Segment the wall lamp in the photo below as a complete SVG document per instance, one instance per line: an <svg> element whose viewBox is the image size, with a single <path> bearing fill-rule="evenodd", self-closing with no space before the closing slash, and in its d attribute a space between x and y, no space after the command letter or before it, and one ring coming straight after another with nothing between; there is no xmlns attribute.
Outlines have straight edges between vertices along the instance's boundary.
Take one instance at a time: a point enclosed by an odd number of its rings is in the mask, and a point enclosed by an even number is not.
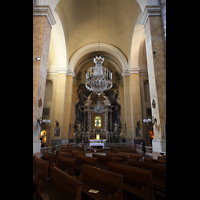
<svg viewBox="0 0 200 200"><path fill-rule="evenodd" d="M41 127L42 123L47 123L48 124L52 121L50 120L43 119L43 121L41 116L38 120L37 118L37 121Z"/></svg>
<svg viewBox="0 0 200 200"><path fill-rule="evenodd" d="M152 126L153 125L157 122L156 117L155 119L152 115L152 117L147 119L143 119L144 124L145 123L149 123L152 122Z"/></svg>

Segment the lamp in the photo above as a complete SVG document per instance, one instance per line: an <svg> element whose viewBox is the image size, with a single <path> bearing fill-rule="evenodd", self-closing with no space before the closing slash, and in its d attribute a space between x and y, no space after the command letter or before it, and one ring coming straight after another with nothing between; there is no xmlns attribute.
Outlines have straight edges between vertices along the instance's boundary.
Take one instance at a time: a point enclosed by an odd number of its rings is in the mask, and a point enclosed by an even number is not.
<svg viewBox="0 0 200 200"><path fill-rule="evenodd" d="M157 121L156 118L155 119L152 115L151 118L145 119L143 119L144 124L145 123L150 123L151 121L153 126Z"/></svg>
<svg viewBox="0 0 200 200"><path fill-rule="evenodd" d="M102 93L102 92L111 88L113 84L112 83L112 71L107 68L103 67L104 58L102 57L101 56L99 52L99 0L98 1L98 54L94 59L95 67L90 67L86 72L86 80L85 85L87 89L94 92L95 93Z"/></svg>

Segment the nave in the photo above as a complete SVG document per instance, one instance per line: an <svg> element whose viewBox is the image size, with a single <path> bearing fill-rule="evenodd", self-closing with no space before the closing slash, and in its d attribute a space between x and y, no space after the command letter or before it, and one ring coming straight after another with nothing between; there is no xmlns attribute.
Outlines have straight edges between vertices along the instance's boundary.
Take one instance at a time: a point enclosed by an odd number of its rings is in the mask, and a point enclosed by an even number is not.
<svg viewBox="0 0 200 200"><path fill-rule="evenodd" d="M150 200L162 200L166 199L166 156L159 156L158 159L153 159L141 153L139 154L135 149L128 147L124 147L114 146L109 149L103 150L104 149L86 150L82 147L76 148L64 145L59 147L61 149L51 152L44 152L41 158L33 156L33 199L63 199L80 200L95 199L99 200L106 199L137 200L141 199Z"/></svg>

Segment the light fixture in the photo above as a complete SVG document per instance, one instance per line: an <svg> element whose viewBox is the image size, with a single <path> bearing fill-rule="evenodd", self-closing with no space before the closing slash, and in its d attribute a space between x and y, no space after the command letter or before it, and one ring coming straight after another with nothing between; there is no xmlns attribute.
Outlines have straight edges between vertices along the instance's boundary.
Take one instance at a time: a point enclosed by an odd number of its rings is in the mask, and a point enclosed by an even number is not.
<svg viewBox="0 0 200 200"><path fill-rule="evenodd" d="M144 124L145 123L150 123L151 121L153 126L157 121L156 118L155 119L152 115L151 118L145 119L143 119Z"/></svg>
<svg viewBox="0 0 200 200"><path fill-rule="evenodd" d="M94 92L95 93L101 93L106 90L111 89L112 85L112 71L107 68L103 67L104 58L102 57L101 56L99 52L99 0L98 3L98 54L94 59L95 67L90 67L86 72L86 80L85 85L87 89Z"/></svg>

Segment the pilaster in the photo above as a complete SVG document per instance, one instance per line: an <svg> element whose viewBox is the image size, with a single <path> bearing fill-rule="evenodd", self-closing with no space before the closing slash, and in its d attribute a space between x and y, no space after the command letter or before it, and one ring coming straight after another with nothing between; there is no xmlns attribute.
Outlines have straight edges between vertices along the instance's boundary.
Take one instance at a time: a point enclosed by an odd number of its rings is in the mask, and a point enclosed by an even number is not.
<svg viewBox="0 0 200 200"><path fill-rule="evenodd" d="M153 151L158 152L162 152L164 148L166 151L166 141L164 137L164 123L166 123L166 70L165 61L166 59L164 42L162 26L160 10L160 6L146 6L143 16L141 21L144 21L145 29L145 39L147 59L148 73L151 104L152 116L158 120L153 127L154 133L153 147ZM155 107L152 105L153 99L155 103Z"/></svg>

